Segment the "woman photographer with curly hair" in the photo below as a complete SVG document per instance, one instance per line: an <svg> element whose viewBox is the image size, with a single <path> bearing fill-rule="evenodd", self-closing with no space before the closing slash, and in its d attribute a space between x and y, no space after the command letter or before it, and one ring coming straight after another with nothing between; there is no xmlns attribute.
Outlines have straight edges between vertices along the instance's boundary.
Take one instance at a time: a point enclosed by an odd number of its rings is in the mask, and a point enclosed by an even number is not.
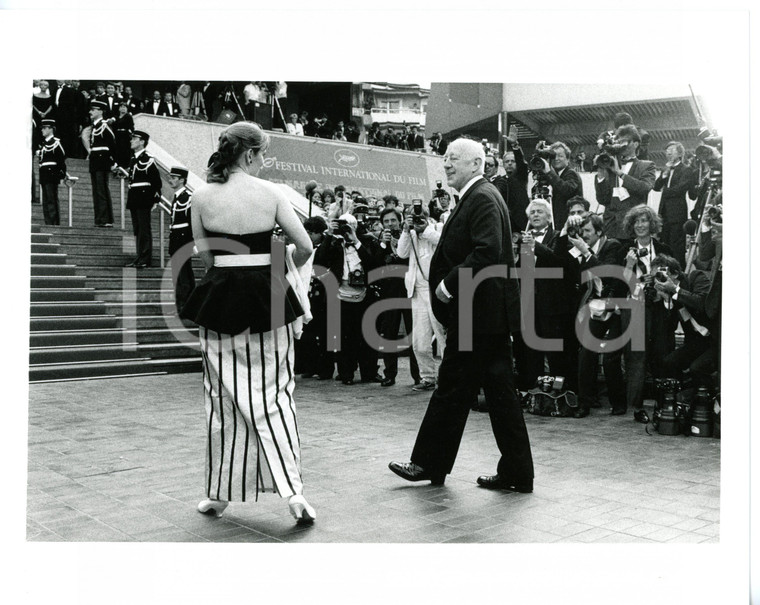
<svg viewBox="0 0 760 605"><path fill-rule="evenodd" d="M662 359L673 349L672 338L668 338L669 310L666 306L667 302L654 290L654 280L658 267L653 265L654 258L662 254L672 256L669 246L654 238L662 230L662 220L653 209L644 204L633 207L624 216L623 227L630 239L622 241L624 276L630 283L635 281L635 287L629 298L633 305L643 305L642 313L633 314L630 308L622 309L622 328L624 332L631 326L632 330L624 352L626 373L626 397L627 407L633 407L635 422L649 423L649 417L643 406L645 380L647 375L647 366L651 367L653 375L657 375ZM615 415L625 414L626 408L611 411ZM632 317L640 317L641 320L632 325ZM642 335L644 346L640 345Z"/></svg>
<svg viewBox="0 0 760 605"><path fill-rule="evenodd" d="M192 227L197 249L208 271L182 308L182 317L198 323L203 366L204 399L207 419L206 498L198 506L199 512L221 516L230 501L244 501L268 488L289 499L290 513L300 522L312 522L316 513L304 499L299 438L294 407L294 336L292 323L304 313L296 295L287 283L284 266L272 265L273 231L278 225L295 246L294 263L301 267L312 254L312 243L281 187L258 178L270 137L256 124L241 122L232 125L220 134L218 150L210 158L206 185L198 188L193 195Z"/></svg>

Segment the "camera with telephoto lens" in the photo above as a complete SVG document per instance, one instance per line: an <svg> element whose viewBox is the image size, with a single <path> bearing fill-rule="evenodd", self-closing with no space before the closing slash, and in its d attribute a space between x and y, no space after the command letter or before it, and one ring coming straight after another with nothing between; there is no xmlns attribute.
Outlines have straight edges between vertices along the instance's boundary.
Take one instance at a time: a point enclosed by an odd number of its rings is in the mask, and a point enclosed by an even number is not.
<svg viewBox="0 0 760 605"><path fill-rule="evenodd" d="M432 194L433 198L440 198L445 196L445 192L442 185L442 181L438 180L440 181L436 181L436 189L432 190Z"/></svg>
<svg viewBox="0 0 760 605"><path fill-rule="evenodd" d="M568 225L567 228L567 235L570 237L576 238L580 236L580 231L578 227L574 225Z"/></svg>
<svg viewBox="0 0 760 605"><path fill-rule="evenodd" d="M544 166L544 160L550 163L556 156L556 152L548 147L545 141L540 141L537 146L536 151L529 161L529 165L530 169L536 172L543 172Z"/></svg>
<svg viewBox="0 0 760 605"><path fill-rule="evenodd" d="M657 269L654 275L654 279L658 282L663 283L667 282L669 278L666 267L661 267Z"/></svg>
<svg viewBox="0 0 760 605"><path fill-rule="evenodd" d="M604 133L597 142L601 153L594 159L594 165L603 168L610 168L613 164L613 157L617 157L628 147L627 143L618 141L614 134L608 131Z"/></svg>

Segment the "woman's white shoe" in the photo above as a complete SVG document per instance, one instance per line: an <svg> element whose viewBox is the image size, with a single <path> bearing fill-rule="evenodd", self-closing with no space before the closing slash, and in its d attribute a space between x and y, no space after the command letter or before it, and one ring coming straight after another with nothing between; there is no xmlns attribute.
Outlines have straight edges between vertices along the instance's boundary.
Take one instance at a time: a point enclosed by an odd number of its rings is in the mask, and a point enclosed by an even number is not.
<svg viewBox="0 0 760 605"><path fill-rule="evenodd" d="M302 495L294 495L289 500L289 508L292 515L297 521L298 524L312 524L316 518L316 511L308 503Z"/></svg>
<svg viewBox="0 0 760 605"><path fill-rule="evenodd" d="M222 516L229 503L225 501L209 499L205 499L199 503L197 509L200 513L210 515L214 514L217 518Z"/></svg>

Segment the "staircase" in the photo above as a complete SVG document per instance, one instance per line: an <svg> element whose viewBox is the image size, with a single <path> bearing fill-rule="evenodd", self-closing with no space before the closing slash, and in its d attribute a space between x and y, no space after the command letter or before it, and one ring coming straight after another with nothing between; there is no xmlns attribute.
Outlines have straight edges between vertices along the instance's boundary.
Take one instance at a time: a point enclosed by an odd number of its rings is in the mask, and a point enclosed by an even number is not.
<svg viewBox="0 0 760 605"><path fill-rule="evenodd" d="M135 244L128 215L126 230L120 229L120 199L118 179L111 179L111 190L116 224L113 230L93 227L93 210L87 160L70 160L66 162L69 174L80 178L74 189L72 227L68 226L68 190L62 183L59 190L62 226L44 226L41 205L32 204L30 320L30 366L29 379L31 383L154 374L201 371L196 328L176 318L171 281L164 279L164 270L159 267L159 209L153 211L154 267L145 269L125 269L124 265L134 258ZM197 280L204 274L199 259L193 259ZM167 216L165 245L169 245ZM183 333L178 337L170 325Z"/></svg>

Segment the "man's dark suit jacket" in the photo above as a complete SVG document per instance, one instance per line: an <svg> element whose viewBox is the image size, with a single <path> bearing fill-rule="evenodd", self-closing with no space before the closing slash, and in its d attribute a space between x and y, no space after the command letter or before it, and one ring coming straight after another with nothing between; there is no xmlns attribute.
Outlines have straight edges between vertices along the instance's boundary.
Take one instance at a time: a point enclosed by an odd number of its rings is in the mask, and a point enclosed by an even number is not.
<svg viewBox="0 0 760 605"><path fill-rule="evenodd" d="M144 103L143 112L151 115L168 116L169 114L168 106L166 104L163 100L159 101L158 108L154 110L154 100L148 100Z"/></svg>
<svg viewBox="0 0 760 605"><path fill-rule="evenodd" d="M119 104L122 100L122 97L116 93L112 98L112 102L109 104L109 98L107 94L96 96L96 100L101 101L106 104L107 107L104 111L103 115L104 119L114 118L118 116L119 112L118 110Z"/></svg>
<svg viewBox="0 0 760 605"><path fill-rule="evenodd" d="M543 243L536 242L534 251L536 268L563 268L563 277L556 279L535 279L533 288L535 293L534 306L536 316L548 317L549 316L566 315L574 311L577 298L575 294L576 288L568 270L573 268L568 266L568 260L555 251L559 232L549 226L543 239ZM522 259L524 255L521 249L521 265L525 265Z"/></svg>
<svg viewBox="0 0 760 605"><path fill-rule="evenodd" d="M683 276L679 284L680 288L677 298L674 302L675 309L685 308L699 324L706 327L710 327L712 323L706 312L705 306L705 302L711 286L710 278L707 272L696 269L690 272L687 276ZM682 322L685 329L693 329L690 322Z"/></svg>
<svg viewBox="0 0 760 605"><path fill-rule="evenodd" d="M497 175L490 181L497 189L501 195L506 205L509 198L509 189L508 182L506 176L501 175ZM510 224L512 224L511 215L510 217ZM509 212L509 206L508 209Z"/></svg>
<svg viewBox="0 0 760 605"><path fill-rule="evenodd" d="M583 187L582 182L579 176L573 169L567 166L559 176L553 169L543 176L552 186L552 209L554 225L556 229L561 230L565 223L568 217L567 202L571 197L583 195Z"/></svg>
<svg viewBox="0 0 760 605"><path fill-rule="evenodd" d="M580 262L569 254L569 249L567 236L561 236L555 242L555 251L568 250L567 255L568 261L567 270L572 280L578 287L577 292L578 300L577 309L579 309L589 301L598 298L604 299L612 297L619 298L624 298L627 291L625 284L620 280L607 277L600 278L602 282L601 296L597 295L594 285L594 279L588 280L585 284L581 283L583 273L588 270L593 271L594 267L610 265L620 265L622 244L618 240L602 236L603 240L596 254L592 253L588 258L583 258Z"/></svg>
<svg viewBox="0 0 760 605"><path fill-rule="evenodd" d="M507 177L508 199L505 199L508 209L513 232L521 231L525 230L528 222L527 220L526 209L529 204L530 200L527 189L528 179L528 166L524 158L521 148L518 146L509 150L514 153L516 165L516 169L513 175Z"/></svg>
<svg viewBox="0 0 760 605"><path fill-rule="evenodd" d="M595 176L595 188L597 202L605 207L604 220L605 236L620 239L630 237L623 229L623 220L627 211L638 205L647 203L648 195L654 185L656 174L654 162L634 159L629 173L618 179L615 174L610 171L601 184ZM613 196L613 190L616 185L617 180L620 180L620 186L625 187L629 193L629 197L622 201Z"/></svg>
<svg viewBox="0 0 760 605"><path fill-rule="evenodd" d="M511 272L515 265L512 249L511 234L507 208L494 186L482 177L475 181L458 202L444 226L439 243L431 260L430 277L431 306L436 318L449 329L455 329L458 324L460 269L471 268L475 278L479 271L493 265L499 265ZM478 333L503 334L520 329L520 307L519 286L516 278L486 280L479 285L473 296L473 332ZM454 298L446 304L435 297L435 291L441 280Z"/></svg>
<svg viewBox="0 0 760 605"><path fill-rule="evenodd" d="M681 163L672 169L672 177L668 178L658 177L654 183L654 191L662 191L658 213L665 223L682 225L688 219L686 193L695 185L696 173L690 168ZM667 184L670 179L670 185Z"/></svg>

